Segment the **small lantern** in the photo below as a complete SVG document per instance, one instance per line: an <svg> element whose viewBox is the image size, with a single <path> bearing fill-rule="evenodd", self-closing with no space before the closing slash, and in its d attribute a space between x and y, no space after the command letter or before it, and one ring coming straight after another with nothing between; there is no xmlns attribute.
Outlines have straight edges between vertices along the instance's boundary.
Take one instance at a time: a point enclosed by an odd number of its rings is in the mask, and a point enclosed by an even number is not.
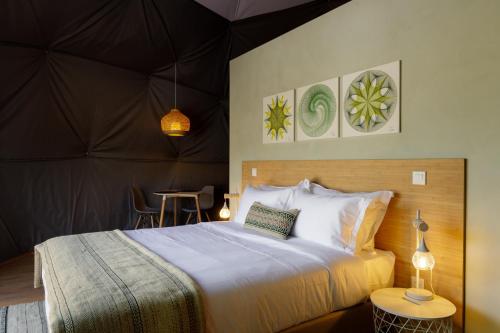
<svg viewBox="0 0 500 333"><path fill-rule="evenodd" d="M177 107L177 75L176 64L174 64L174 107L166 115L162 117L161 122L161 128L163 133L169 136L183 136L189 132L190 128L190 122L189 118L182 113Z"/></svg>
<svg viewBox="0 0 500 333"><path fill-rule="evenodd" d="M163 133L169 136L184 136L190 129L190 122L189 118L184 115L179 109L173 107L161 120L161 126Z"/></svg>

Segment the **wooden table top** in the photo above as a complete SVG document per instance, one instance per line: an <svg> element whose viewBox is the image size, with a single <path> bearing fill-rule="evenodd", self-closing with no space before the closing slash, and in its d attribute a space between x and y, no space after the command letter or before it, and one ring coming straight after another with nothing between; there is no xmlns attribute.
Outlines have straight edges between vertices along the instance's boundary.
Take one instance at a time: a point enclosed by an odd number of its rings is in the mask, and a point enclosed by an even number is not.
<svg viewBox="0 0 500 333"><path fill-rule="evenodd" d="M438 319L453 316L456 311L455 305L446 299L437 295L434 295L432 301L424 301L418 302L418 305L404 299L405 292L406 288L385 288L374 291L370 296L372 303L380 309L395 315L413 319L422 320Z"/></svg>
<svg viewBox="0 0 500 333"><path fill-rule="evenodd" d="M165 190L162 190L153 192L153 194L158 195L164 195L170 193L182 192L182 190L176 189L169 189Z"/></svg>
<svg viewBox="0 0 500 333"><path fill-rule="evenodd" d="M158 191L153 193L156 195L168 197L196 197L200 195L201 193L201 191L178 191L167 190L163 191Z"/></svg>

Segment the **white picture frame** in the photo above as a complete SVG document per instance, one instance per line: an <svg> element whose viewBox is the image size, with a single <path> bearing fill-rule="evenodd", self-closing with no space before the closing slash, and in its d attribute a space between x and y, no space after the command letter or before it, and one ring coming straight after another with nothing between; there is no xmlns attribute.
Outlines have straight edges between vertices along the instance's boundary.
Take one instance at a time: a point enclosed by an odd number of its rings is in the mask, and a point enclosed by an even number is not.
<svg viewBox="0 0 500 333"><path fill-rule="evenodd" d="M295 111L295 92L293 89L283 92L274 94L263 98L263 123L262 127L263 131L262 135L264 144L283 143L293 142L295 133L294 132L295 127L294 123Z"/></svg>
<svg viewBox="0 0 500 333"><path fill-rule="evenodd" d="M342 76L341 125L342 123L341 132L342 137L351 137L395 133L400 133L400 60Z"/></svg>
<svg viewBox="0 0 500 333"><path fill-rule="evenodd" d="M339 138L339 116L340 112L339 107L339 76L331 79L304 86L296 89L296 103L295 126L296 140L300 141Z"/></svg>

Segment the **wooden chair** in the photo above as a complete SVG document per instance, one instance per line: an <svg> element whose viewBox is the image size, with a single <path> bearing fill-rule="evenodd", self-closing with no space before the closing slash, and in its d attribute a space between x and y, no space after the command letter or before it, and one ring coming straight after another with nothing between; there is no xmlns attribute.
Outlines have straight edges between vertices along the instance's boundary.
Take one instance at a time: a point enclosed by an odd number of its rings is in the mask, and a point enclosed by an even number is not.
<svg viewBox="0 0 500 333"><path fill-rule="evenodd" d="M147 223L148 218L153 229L154 227L155 221L159 224L160 209L147 206L145 198L141 189L133 186L131 191L132 195L134 208L138 216L135 226L135 229L137 229L142 221L143 224Z"/></svg>
<svg viewBox="0 0 500 333"><path fill-rule="evenodd" d="M211 221L208 212L208 210L212 209L214 204L214 186L210 185L209 186L205 186L201 189L199 197L199 201L200 209L206 215L207 221ZM188 216L186 220L186 224L189 224L192 217L196 216L197 212L196 207L191 206L187 208L182 208L182 211L188 213Z"/></svg>

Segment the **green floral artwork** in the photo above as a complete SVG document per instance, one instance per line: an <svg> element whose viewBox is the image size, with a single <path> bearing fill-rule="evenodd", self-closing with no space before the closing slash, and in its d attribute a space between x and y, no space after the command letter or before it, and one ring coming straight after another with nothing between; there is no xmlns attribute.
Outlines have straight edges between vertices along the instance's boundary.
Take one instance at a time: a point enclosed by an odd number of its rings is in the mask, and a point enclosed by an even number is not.
<svg viewBox="0 0 500 333"><path fill-rule="evenodd" d="M265 128L267 131L267 136L269 136L276 141L283 140L286 134L292 126L290 119L292 115L291 107L288 102L285 96L276 96L275 98L271 98L271 104L267 104L267 109L265 112Z"/></svg>
<svg viewBox="0 0 500 333"><path fill-rule="evenodd" d="M309 137L319 137L326 133L331 127L335 117L336 111L336 103L334 94L330 88L323 84L317 84L308 88L302 97L298 106L298 111L297 115L298 119L298 123L302 131Z"/></svg>
<svg viewBox="0 0 500 333"><path fill-rule="evenodd" d="M355 78L350 84L345 96L344 109L344 116L351 127L357 131L367 133L376 131L385 125L393 115L397 104L398 93L396 84L392 78L385 72L378 70L370 70L362 73Z"/></svg>

